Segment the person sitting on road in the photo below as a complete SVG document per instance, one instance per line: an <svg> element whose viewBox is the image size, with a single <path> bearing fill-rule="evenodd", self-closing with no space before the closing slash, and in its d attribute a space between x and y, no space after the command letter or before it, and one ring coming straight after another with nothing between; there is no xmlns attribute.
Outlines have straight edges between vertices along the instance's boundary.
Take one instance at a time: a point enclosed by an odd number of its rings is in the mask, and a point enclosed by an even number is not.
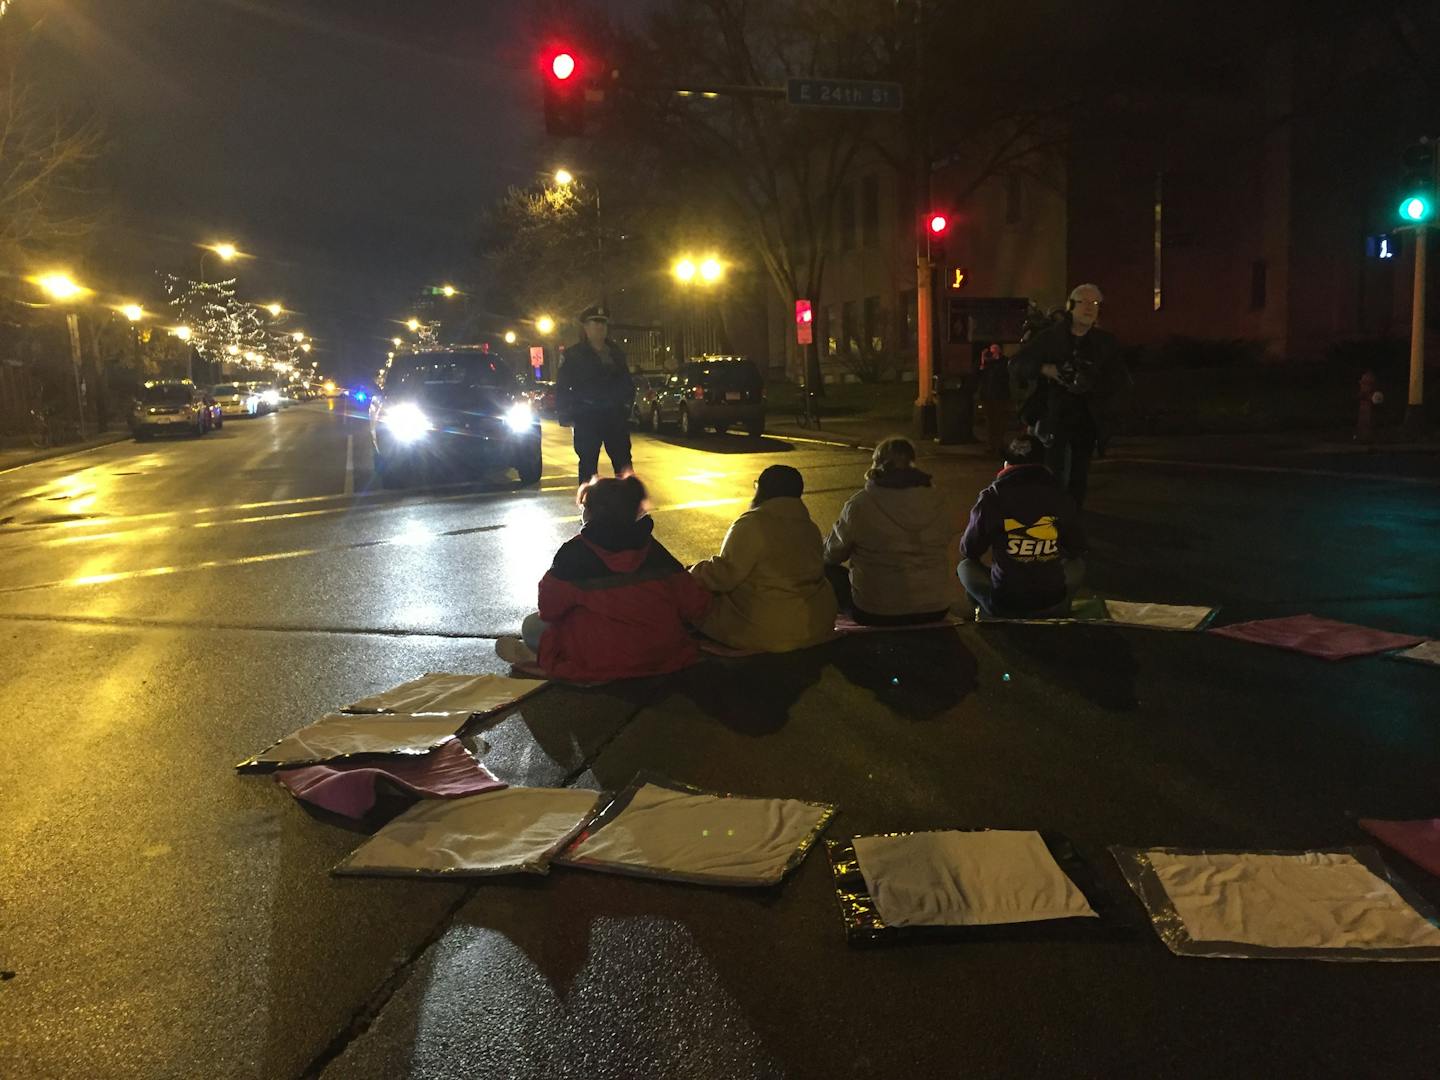
<svg viewBox="0 0 1440 1080"><path fill-rule="evenodd" d="M836 607L835 594L825 578L822 538L802 500L803 478L796 469L781 464L767 467L757 479L751 508L733 522L725 537L719 554L690 568L693 578L715 595L712 607L698 627L705 635L731 648L753 651L784 652L820 643L833 636Z"/></svg>
<svg viewBox="0 0 1440 1080"><path fill-rule="evenodd" d="M916 449L908 439L891 435L876 445L864 488L847 500L825 543L826 574L835 590L839 609L863 625L894 626L933 622L943 619L958 596L946 549L955 535L942 498L931 485L930 475L916 468Z"/></svg>
<svg viewBox="0 0 1440 1080"><path fill-rule="evenodd" d="M1012 441L1006 451L1006 464L991 485L982 491L973 508L961 544L962 560L958 567L958 577L977 607L989 616L1014 618L1057 617L1068 614L1071 598L1083 580L1086 542L1075 501L1062 489L1051 469L1037 461L1039 451L1032 439L1023 436ZM980 559L990 551L993 565L987 567Z"/></svg>
<svg viewBox="0 0 1440 1080"><path fill-rule="evenodd" d="M580 683L662 674L685 667L699 659L696 643L685 627L699 623L711 604L711 597L652 535L653 521L644 510L646 491L640 479L631 477L595 479L580 488L576 499L582 509L582 531L562 545L539 585L539 610L523 620L520 637L501 637L495 645L498 656L515 665L538 663L548 676Z"/></svg>

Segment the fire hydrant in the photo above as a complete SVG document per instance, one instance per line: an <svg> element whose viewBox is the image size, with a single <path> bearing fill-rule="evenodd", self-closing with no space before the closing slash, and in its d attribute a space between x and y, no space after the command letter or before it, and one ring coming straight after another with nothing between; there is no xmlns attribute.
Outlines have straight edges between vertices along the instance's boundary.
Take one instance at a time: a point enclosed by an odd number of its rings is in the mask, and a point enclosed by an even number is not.
<svg viewBox="0 0 1440 1080"><path fill-rule="evenodd" d="M1358 388L1358 413L1355 440L1366 444L1374 442L1373 415L1374 408L1384 403L1384 394L1379 388L1379 381L1373 371L1365 371L1360 378Z"/></svg>

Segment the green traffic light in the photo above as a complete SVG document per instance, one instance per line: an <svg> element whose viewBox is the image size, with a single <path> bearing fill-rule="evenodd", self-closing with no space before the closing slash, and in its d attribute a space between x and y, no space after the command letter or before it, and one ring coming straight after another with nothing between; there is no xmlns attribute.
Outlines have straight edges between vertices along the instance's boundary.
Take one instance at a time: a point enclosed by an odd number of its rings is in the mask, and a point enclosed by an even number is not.
<svg viewBox="0 0 1440 1080"><path fill-rule="evenodd" d="M1399 207L1399 215L1406 221L1416 223L1427 221L1431 217L1433 210L1432 206L1428 199L1418 195L1408 197L1402 201Z"/></svg>

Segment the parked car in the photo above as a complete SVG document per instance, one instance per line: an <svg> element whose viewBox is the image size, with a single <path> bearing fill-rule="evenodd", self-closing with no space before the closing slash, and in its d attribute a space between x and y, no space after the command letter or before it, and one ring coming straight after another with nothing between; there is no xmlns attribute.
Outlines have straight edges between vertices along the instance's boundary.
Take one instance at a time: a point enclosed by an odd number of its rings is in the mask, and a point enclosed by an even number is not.
<svg viewBox="0 0 1440 1080"><path fill-rule="evenodd" d="M216 384L210 389L211 396L217 401L224 416L241 417L254 417L259 409L259 398L246 384L240 383Z"/></svg>
<svg viewBox="0 0 1440 1080"><path fill-rule="evenodd" d="M765 400L763 378L758 367L747 358L731 356L702 356L687 362L657 391L649 412L649 426L656 432L674 424L687 437L711 427L721 434L732 427L743 425L751 436L757 437L764 432Z"/></svg>
<svg viewBox="0 0 1440 1080"><path fill-rule="evenodd" d="M542 469L541 431L535 409L509 365L500 357L477 347L451 346L410 352L395 357L372 401L370 417L375 469L385 486L404 485L418 465L434 463L479 467L514 467L523 485L538 483Z"/></svg>
<svg viewBox="0 0 1440 1080"><path fill-rule="evenodd" d="M187 380L148 380L137 392L130 419L131 432L137 441L144 441L159 433L203 435L210 430L210 414L203 397L191 381Z"/></svg>
<svg viewBox="0 0 1440 1080"><path fill-rule="evenodd" d="M258 414L262 415L275 412L280 408L281 398L279 388L272 383L252 382L246 384L258 399Z"/></svg>
<svg viewBox="0 0 1440 1080"><path fill-rule="evenodd" d="M630 421L637 427L649 426L652 410L658 393L666 384L668 377L663 374L645 374L635 373L633 379L636 390L630 413Z"/></svg>

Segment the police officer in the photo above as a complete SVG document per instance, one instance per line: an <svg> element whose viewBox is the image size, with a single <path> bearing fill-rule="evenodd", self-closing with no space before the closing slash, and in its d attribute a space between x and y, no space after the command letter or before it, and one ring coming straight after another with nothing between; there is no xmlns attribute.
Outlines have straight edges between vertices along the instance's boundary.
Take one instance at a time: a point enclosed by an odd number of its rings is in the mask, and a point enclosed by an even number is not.
<svg viewBox="0 0 1440 1080"><path fill-rule="evenodd" d="M617 476L629 474L631 467L631 449L627 417L636 391L623 352L607 339L609 312L603 302L586 309L580 316L583 333L582 340L567 349L556 382L556 408L560 423L572 425L574 447L578 457L578 479L582 486L598 472L600 450L603 444Z"/></svg>

